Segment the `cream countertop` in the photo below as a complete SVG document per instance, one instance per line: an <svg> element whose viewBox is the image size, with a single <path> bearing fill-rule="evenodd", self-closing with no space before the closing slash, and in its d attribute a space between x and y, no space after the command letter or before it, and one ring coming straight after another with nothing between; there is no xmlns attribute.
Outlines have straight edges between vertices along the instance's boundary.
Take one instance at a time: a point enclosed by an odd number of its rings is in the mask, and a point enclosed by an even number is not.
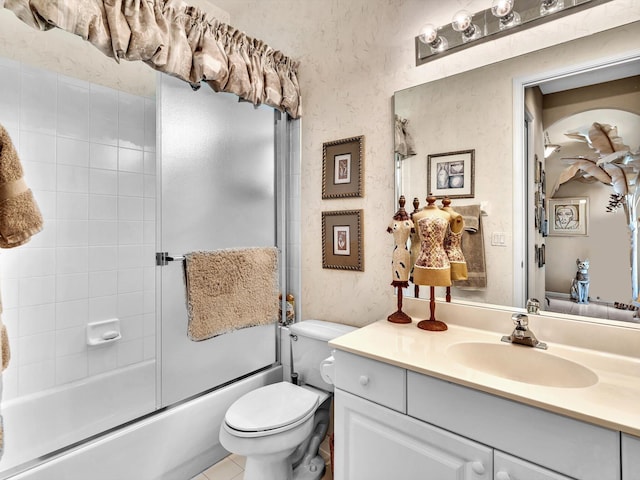
<svg viewBox="0 0 640 480"><path fill-rule="evenodd" d="M529 326L539 339L549 345L548 350L535 352L560 357L588 368L598 376L597 381L591 386L576 388L554 387L525 383L494 375L466 366L451 358L447 350L452 345L471 342L490 343L516 349L532 348L500 342L502 335L509 335L513 328L508 310L497 310L450 304L439 303L436 311L438 319L446 322L450 328L444 332L429 332L417 328L416 310L425 309L428 313L428 304L416 299L406 311L414 314L414 323L402 325L381 320L340 337L329 343L334 348L353 353L445 380L587 422L640 437L640 329L605 325L582 324L569 320L529 315ZM585 344L585 338L576 332L583 327L593 329L590 345L559 343L555 340L569 338L574 332L578 344ZM615 353L613 349L621 351L626 355ZM470 328L469 323L482 328ZM535 325L547 335L540 334ZM553 328L545 324L553 322ZM523 369L532 367L522 364ZM497 326L505 328L498 332ZM628 352L636 352L632 357Z"/></svg>

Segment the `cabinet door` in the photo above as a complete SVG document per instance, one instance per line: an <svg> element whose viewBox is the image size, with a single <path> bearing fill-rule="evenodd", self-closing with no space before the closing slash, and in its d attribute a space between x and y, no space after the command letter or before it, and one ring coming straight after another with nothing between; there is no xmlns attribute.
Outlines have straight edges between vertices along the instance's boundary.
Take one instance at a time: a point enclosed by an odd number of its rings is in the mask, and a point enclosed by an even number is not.
<svg viewBox="0 0 640 480"><path fill-rule="evenodd" d="M499 451L494 451L494 480L571 480L570 477L564 476L528 462L522 460Z"/></svg>
<svg viewBox="0 0 640 480"><path fill-rule="evenodd" d="M622 480L640 480L640 437L630 436L632 435L622 434Z"/></svg>
<svg viewBox="0 0 640 480"><path fill-rule="evenodd" d="M336 388L335 399L335 438L334 442L335 480L387 480L391 479L432 480L489 480L493 477L492 449L401 414L343 391Z"/></svg>

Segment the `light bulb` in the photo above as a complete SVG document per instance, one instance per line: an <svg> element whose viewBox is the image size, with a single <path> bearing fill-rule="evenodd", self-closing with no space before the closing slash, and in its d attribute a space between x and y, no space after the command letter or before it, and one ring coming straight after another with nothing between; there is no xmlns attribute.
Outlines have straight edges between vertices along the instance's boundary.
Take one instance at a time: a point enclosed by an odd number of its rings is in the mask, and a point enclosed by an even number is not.
<svg viewBox="0 0 640 480"><path fill-rule="evenodd" d="M448 48L448 41L443 37L438 35L438 31L436 27L432 24L427 23L420 28L419 38L422 42L429 45L431 49L431 53L436 53L444 51Z"/></svg>
<svg viewBox="0 0 640 480"><path fill-rule="evenodd" d="M499 18L499 29L504 30L520 24L521 22L521 17L517 12L513 12L514 0L493 0L491 10L493 15Z"/></svg>
<svg viewBox="0 0 640 480"><path fill-rule="evenodd" d="M472 23L472 14L465 10L459 10L454 16L451 24L453 29L462 33L462 37L463 43L479 38L483 35L480 30L476 25Z"/></svg>
<svg viewBox="0 0 640 480"><path fill-rule="evenodd" d="M540 13L542 16L554 13L564 8L564 0L542 0L540 7Z"/></svg>
<svg viewBox="0 0 640 480"><path fill-rule="evenodd" d="M514 0L493 0L491 10L493 15L500 18L507 16L512 10L514 5Z"/></svg>
<svg viewBox="0 0 640 480"><path fill-rule="evenodd" d="M452 26L455 31L463 32L468 29L472 26L472 17L471 13L465 10L459 10L453 17L452 22Z"/></svg>
<svg viewBox="0 0 640 480"><path fill-rule="evenodd" d="M419 36L421 41L427 44L429 44L436 40L438 35L436 27L432 24L429 23L422 26L420 30Z"/></svg>

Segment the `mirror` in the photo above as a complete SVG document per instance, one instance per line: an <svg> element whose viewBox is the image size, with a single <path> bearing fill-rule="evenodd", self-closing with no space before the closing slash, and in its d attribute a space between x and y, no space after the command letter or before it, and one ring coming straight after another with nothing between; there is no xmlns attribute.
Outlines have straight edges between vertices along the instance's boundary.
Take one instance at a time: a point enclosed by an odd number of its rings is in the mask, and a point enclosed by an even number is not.
<svg viewBox="0 0 640 480"><path fill-rule="evenodd" d="M543 158L545 124L542 108L536 111L535 104L525 106L525 89L562 80L570 82L554 88L558 91L614 80L619 74L614 65L626 64L629 68L625 76L640 75L640 52L629 50L635 45L640 26L636 23L558 45L449 77L396 92L394 96L394 114L405 121L404 127L414 140L416 153L406 156L396 153L396 198L403 194L407 199L407 211L416 196L424 207L427 194L427 157L449 152L475 150L475 190L473 198L454 199L451 207L474 204L480 205L486 264L487 288L475 290L452 289L453 301L460 300L500 305L523 307L528 297L546 298L544 267L537 267L540 256L540 246L545 243L544 256L547 265L551 261L558 263L549 240L561 240L571 245L573 238L536 237L535 208L535 162L524 163L526 158ZM572 278L576 275L576 257L562 260L570 264L564 272L565 291L569 292ZM629 278L629 261L614 272L598 273L601 277L611 275ZM621 237L629 252L628 235L624 222L614 237L618 242ZM632 303L631 290L626 289L617 299L606 299L626 304ZM610 314L600 311L594 315L601 319L608 319ZM600 294L593 290L589 296L595 300ZM568 197L570 193L560 191L558 196ZM548 309L549 303L542 301L541 306ZM437 295L444 298L444 291L438 291ZM545 187L552 190L548 178ZM599 231L596 222L591 231ZM584 310L570 313L584 315ZM592 268L590 276L597 275ZM630 314L628 319L638 321Z"/></svg>

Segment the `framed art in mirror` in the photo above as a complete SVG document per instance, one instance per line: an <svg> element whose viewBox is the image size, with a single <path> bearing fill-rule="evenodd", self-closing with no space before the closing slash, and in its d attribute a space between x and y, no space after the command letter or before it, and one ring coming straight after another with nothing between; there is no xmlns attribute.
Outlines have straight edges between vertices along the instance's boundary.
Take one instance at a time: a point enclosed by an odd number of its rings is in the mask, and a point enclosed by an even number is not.
<svg viewBox="0 0 640 480"><path fill-rule="evenodd" d="M535 260L539 269L545 266L546 262L546 248L545 244L540 245L539 247L536 243L535 248Z"/></svg>
<svg viewBox="0 0 640 480"><path fill-rule="evenodd" d="M363 210L349 210L345 211L322 211L322 254L323 268L347 270L364 271L363 259L362 228Z"/></svg>
<svg viewBox="0 0 640 480"><path fill-rule="evenodd" d="M442 198L446 196L453 199L458 198L474 198L475 150L465 150L445 153L433 154L428 155L427 174L427 180L428 192L438 198Z"/></svg>
<svg viewBox="0 0 640 480"><path fill-rule="evenodd" d="M549 232L549 236L587 236L588 232L587 229L589 210L589 201L588 197L573 197L571 198L556 198L548 200Z"/></svg>
<svg viewBox="0 0 640 480"><path fill-rule="evenodd" d="M364 140L364 135L323 143L323 156L322 199L354 197L363 197Z"/></svg>

